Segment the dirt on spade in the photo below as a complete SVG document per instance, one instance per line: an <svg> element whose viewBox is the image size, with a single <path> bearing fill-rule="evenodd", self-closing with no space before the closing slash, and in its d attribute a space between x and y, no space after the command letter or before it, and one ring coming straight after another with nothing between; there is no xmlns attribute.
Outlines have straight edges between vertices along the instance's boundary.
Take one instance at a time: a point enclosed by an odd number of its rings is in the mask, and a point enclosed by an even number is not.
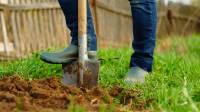
<svg viewBox="0 0 200 112"><path fill-rule="evenodd" d="M112 88L107 92L104 91L99 87L92 88L91 90L81 90L73 86L69 86L63 85L58 82L56 77L53 77L45 79L41 79L37 81L32 81L28 82L24 80L20 79L20 77L16 75L12 77L5 77L2 79L0 79L0 112L15 112L21 110L21 111L40 112L47 112L58 111L60 112L65 111L69 111L71 108L70 107L74 106L74 109L84 109L87 111L98 111L102 109L110 110L111 108L115 112L119 111L132 110L146 110L143 106L147 103L150 103L151 100L147 101L141 101L136 103L139 105L133 105L136 100L140 94L135 91L126 90L118 86ZM118 104L114 105L112 98L118 98L119 100Z"/></svg>

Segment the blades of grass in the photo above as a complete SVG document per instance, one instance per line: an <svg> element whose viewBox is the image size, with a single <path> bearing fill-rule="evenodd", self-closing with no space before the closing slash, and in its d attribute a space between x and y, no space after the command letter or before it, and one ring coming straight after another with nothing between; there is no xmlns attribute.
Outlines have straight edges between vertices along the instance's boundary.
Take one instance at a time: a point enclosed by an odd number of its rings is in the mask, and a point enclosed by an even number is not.
<svg viewBox="0 0 200 112"><path fill-rule="evenodd" d="M183 88L183 93L187 99L188 99L191 104L191 106L196 112L200 112L196 105L188 93L187 89L185 88Z"/></svg>
<svg viewBox="0 0 200 112"><path fill-rule="evenodd" d="M79 108L78 104L76 104L74 110L74 112L79 112Z"/></svg>
<svg viewBox="0 0 200 112"><path fill-rule="evenodd" d="M70 101L70 103L69 112L74 112L74 101L73 97Z"/></svg>
<svg viewBox="0 0 200 112"><path fill-rule="evenodd" d="M106 112L107 108L107 105L103 105L103 106L100 110L99 112Z"/></svg>
<svg viewBox="0 0 200 112"><path fill-rule="evenodd" d="M80 112L85 112L86 111L86 107L82 107L79 111Z"/></svg>

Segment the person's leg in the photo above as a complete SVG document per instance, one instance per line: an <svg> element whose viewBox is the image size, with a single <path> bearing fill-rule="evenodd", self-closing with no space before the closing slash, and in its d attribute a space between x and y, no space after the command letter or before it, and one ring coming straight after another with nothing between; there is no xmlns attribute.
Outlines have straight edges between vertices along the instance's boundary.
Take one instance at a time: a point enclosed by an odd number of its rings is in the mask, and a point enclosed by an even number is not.
<svg viewBox="0 0 200 112"><path fill-rule="evenodd" d="M66 23L68 27L71 31L71 34L70 34L72 38L71 44L76 45L74 46L78 46L78 0L58 0L64 14L65 15ZM88 32L87 31L88 39L88 47L89 49L87 50L93 51L97 51L97 39L94 28L93 21L89 5L88 0L87 1L87 26L88 24L87 28Z"/></svg>
<svg viewBox="0 0 200 112"><path fill-rule="evenodd" d="M78 0L58 0L64 14L65 15L66 23L68 27L71 31L71 35L72 39L71 44L69 45L64 49L58 52L42 52L40 55L40 59L45 62L55 64L59 64L70 63L77 60L78 58L78 19ZM88 55L89 59L93 60L94 59L98 59L97 52L97 39L94 28L93 23L92 17L89 5L88 0L87 1L87 33L88 39L87 37ZM67 38L66 36L65 38Z"/></svg>
<svg viewBox="0 0 200 112"><path fill-rule="evenodd" d="M135 51L131 57L131 60L130 67L138 67L148 72L152 72L152 67L154 58L153 57L154 50L155 46L156 38L157 17L157 13L156 4L155 0L128 0L130 1L132 14L133 20L133 29L134 39L132 43L132 46Z"/></svg>
<svg viewBox="0 0 200 112"><path fill-rule="evenodd" d="M153 55L155 46L156 38L157 17L157 13L156 4L155 0L129 0L131 5L132 16L133 20L133 29L134 39L132 43L132 46L135 51L132 55L131 57L130 64L130 69L128 73L127 72L128 76L134 76L134 75L140 80L142 80L138 82L144 82L145 80L145 76L147 73L148 72L152 72L153 60L154 60Z"/></svg>

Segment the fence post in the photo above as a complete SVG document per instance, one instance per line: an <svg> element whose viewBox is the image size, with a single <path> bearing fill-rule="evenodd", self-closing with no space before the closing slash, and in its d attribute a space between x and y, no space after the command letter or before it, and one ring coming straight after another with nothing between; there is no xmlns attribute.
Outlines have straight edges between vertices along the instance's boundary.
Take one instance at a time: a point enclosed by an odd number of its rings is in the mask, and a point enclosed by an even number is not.
<svg viewBox="0 0 200 112"><path fill-rule="evenodd" d="M99 33L98 22L98 16L97 12L98 4L98 0L91 0L93 1L90 0L89 3L94 6L94 11L95 19L94 17L95 21L95 24L96 28L95 26L96 32L97 37Z"/></svg>
<svg viewBox="0 0 200 112"><path fill-rule="evenodd" d="M174 34L174 18L173 11L172 10L168 10L167 15L167 16L169 23L169 30L170 36L173 36Z"/></svg>
<svg viewBox="0 0 200 112"><path fill-rule="evenodd" d="M197 28L198 26L197 31L199 34L200 32L200 15L198 18Z"/></svg>

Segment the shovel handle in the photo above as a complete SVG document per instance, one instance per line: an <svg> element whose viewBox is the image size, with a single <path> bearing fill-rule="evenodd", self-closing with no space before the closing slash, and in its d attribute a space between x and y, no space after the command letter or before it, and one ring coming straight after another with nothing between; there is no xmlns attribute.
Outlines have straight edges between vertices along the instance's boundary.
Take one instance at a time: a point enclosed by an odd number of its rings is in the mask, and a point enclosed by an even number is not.
<svg viewBox="0 0 200 112"><path fill-rule="evenodd" d="M78 48L79 56L79 60L83 65L84 66L85 66L85 62L88 58L87 51L87 0L78 0ZM82 78L82 75L81 76Z"/></svg>
<svg viewBox="0 0 200 112"><path fill-rule="evenodd" d="M87 34L87 0L78 0L78 29L79 35L83 34Z"/></svg>
<svg viewBox="0 0 200 112"><path fill-rule="evenodd" d="M86 60L88 59L87 50L87 0L78 0L78 48L79 56L79 60L83 65L84 67L86 64ZM84 69L80 70L80 76L79 78L81 79L78 79L82 82L80 83L83 84L83 70Z"/></svg>

